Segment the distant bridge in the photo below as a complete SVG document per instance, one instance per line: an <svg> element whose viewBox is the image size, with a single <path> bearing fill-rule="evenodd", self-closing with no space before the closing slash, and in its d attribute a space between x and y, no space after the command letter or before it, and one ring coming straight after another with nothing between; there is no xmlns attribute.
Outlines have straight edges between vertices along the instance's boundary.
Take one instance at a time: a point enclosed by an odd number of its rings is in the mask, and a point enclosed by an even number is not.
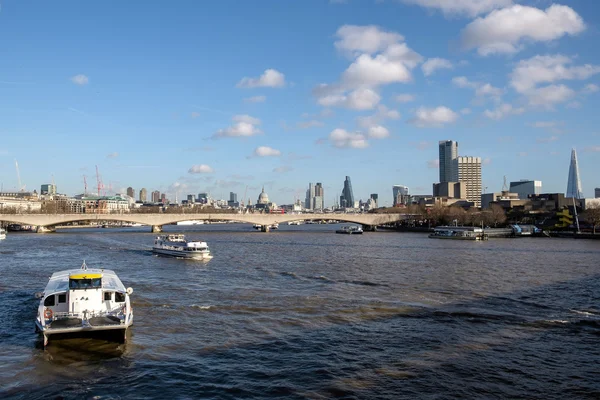
<svg viewBox="0 0 600 400"><path fill-rule="evenodd" d="M125 213L121 214L0 214L0 221L24 225L38 226L38 232L52 231L55 226L71 222L90 221L115 221L135 223L151 226L153 232L162 232L162 226L179 222L192 220L215 221L234 221L261 225L264 231L268 230L268 226L278 223L286 223L292 221L319 220L334 220L362 225L369 230L373 230L377 226L404 220L405 214L376 214L372 213L358 214L266 214L257 213L237 214L198 214L140 213Z"/></svg>

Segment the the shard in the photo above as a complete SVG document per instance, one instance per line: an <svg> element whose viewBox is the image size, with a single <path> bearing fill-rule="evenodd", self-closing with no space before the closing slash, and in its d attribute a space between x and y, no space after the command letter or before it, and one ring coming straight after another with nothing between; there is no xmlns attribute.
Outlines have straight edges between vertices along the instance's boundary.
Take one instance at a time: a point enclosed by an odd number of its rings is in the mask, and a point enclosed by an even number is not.
<svg viewBox="0 0 600 400"><path fill-rule="evenodd" d="M572 148L570 165L569 170L567 190L566 197L579 199L583 198L581 183L579 172L576 150Z"/></svg>

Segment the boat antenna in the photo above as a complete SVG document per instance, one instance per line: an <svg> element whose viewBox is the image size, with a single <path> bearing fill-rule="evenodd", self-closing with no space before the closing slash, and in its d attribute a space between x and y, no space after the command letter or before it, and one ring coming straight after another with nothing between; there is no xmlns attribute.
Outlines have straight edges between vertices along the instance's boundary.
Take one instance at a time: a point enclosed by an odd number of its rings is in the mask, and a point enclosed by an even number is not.
<svg viewBox="0 0 600 400"><path fill-rule="evenodd" d="M81 268L83 270L87 270L87 266L84 258Z"/></svg>

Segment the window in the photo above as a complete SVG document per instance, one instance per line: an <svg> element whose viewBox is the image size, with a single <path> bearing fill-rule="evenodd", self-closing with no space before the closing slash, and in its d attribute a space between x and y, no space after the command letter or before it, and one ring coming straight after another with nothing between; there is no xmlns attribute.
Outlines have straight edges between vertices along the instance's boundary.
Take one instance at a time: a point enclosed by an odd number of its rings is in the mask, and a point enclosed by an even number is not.
<svg viewBox="0 0 600 400"><path fill-rule="evenodd" d="M69 287L71 290L82 289L100 288L102 287L102 283L101 278L97 278L93 279L70 279L69 282Z"/></svg>
<svg viewBox="0 0 600 400"><path fill-rule="evenodd" d="M125 302L125 293L115 292L115 302L120 303Z"/></svg>
<svg viewBox="0 0 600 400"><path fill-rule="evenodd" d="M60 293L62 294L58 294L58 301L59 305L61 303L66 303L66 293Z"/></svg>
<svg viewBox="0 0 600 400"><path fill-rule="evenodd" d="M104 300L107 301L113 300L112 299L112 292L104 292Z"/></svg>
<svg viewBox="0 0 600 400"><path fill-rule="evenodd" d="M55 296L53 295L49 296L44 300L44 306L48 307L56 305L55 304Z"/></svg>

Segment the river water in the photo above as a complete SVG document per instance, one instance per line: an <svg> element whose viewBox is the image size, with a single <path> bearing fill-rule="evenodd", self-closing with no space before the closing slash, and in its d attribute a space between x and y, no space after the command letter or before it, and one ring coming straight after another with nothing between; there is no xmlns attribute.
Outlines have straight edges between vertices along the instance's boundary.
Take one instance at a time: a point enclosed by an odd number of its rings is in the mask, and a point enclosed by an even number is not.
<svg viewBox="0 0 600 400"><path fill-rule="evenodd" d="M10 233L0 244L0 307L3 317L0 326L0 398L32 399L65 398L121 399L266 398L304 399L523 398L535 399L600 398L600 241L538 238L506 239L472 242L427 239L425 234L369 231L363 235L335 235L335 225L282 226L280 231L265 233L253 231L250 225L228 224L186 227L168 226L165 231L186 233L189 238L207 240L215 257L209 263L153 256L149 250L154 236L145 228L101 229L74 229L46 235ZM134 324L125 345L93 339L55 340L43 351L33 326L38 301L33 294L42 291L53 271L79 267L84 259L89 267L113 268L126 286L133 287Z"/></svg>

